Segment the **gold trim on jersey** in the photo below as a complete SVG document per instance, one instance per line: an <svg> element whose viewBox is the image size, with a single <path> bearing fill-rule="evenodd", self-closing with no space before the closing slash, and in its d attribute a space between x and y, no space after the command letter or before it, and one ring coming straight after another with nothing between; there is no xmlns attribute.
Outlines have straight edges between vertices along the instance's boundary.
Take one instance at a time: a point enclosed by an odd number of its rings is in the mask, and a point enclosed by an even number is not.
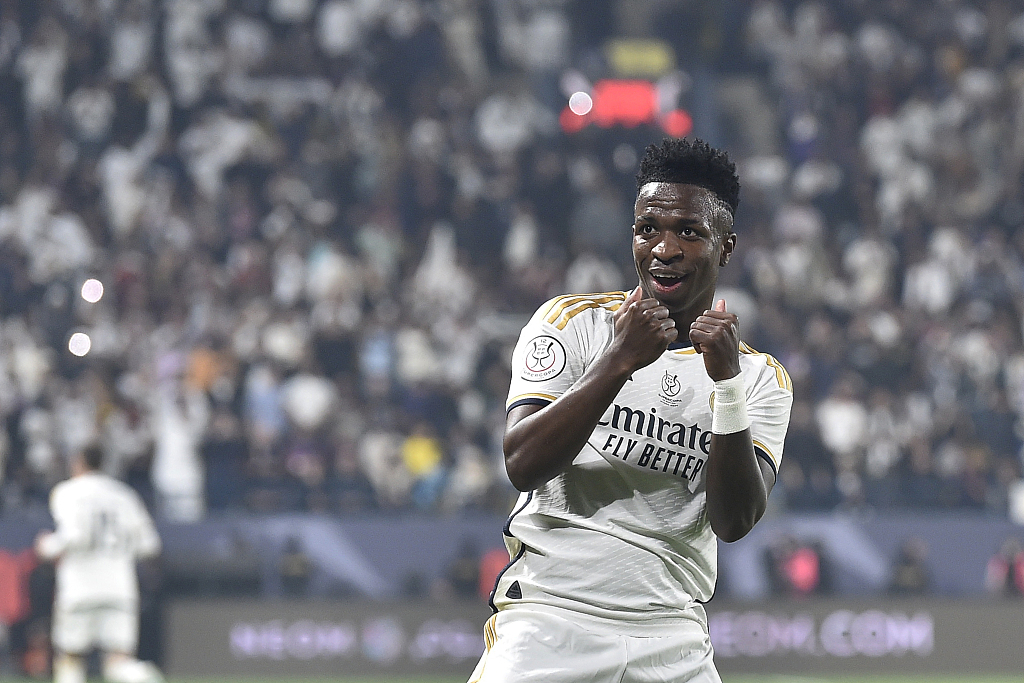
<svg viewBox="0 0 1024 683"><path fill-rule="evenodd" d="M772 460L775 466L776 471L778 470L779 464L778 460L774 454L761 442L755 439L752 439L752 442L755 447L759 448L767 454Z"/></svg>
<svg viewBox="0 0 1024 683"><path fill-rule="evenodd" d="M594 308L604 308L611 311L616 311L627 296L624 292L607 293L580 295L568 295L556 298L544 314L546 322L554 325L558 330L563 330L571 319L580 312Z"/></svg>
<svg viewBox="0 0 1024 683"><path fill-rule="evenodd" d="M776 471L778 470L779 464L778 460L771 450L760 441L752 438L752 444L756 447L764 451L772 460L775 466ZM712 411L714 410L715 394L713 391L709 397L709 404Z"/></svg>
<svg viewBox="0 0 1024 683"><path fill-rule="evenodd" d="M506 408L517 401L527 398L537 398L546 400L552 402L553 402L559 397L541 393L526 393L524 394L518 395L510 399L506 403Z"/></svg>
<svg viewBox="0 0 1024 683"><path fill-rule="evenodd" d="M552 318L548 320L549 324L553 322L565 307L573 303L585 299L587 295L569 294L556 297L547 303L541 317L547 318L554 310L555 312Z"/></svg>
<svg viewBox="0 0 1024 683"><path fill-rule="evenodd" d="M779 464L778 460L771 450L760 441L752 438L752 444L756 447L764 451L772 460L775 466L776 471L778 470ZM709 404L712 411L714 410L715 394L713 391L709 397Z"/></svg>
<svg viewBox="0 0 1024 683"><path fill-rule="evenodd" d="M749 355L756 355L764 357L767 365L775 371L776 377L780 387L792 393L793 389L792 381L788 373L779 361L769 354L756 351L744 342L740 342L739 348L741 353Z"/></svg>

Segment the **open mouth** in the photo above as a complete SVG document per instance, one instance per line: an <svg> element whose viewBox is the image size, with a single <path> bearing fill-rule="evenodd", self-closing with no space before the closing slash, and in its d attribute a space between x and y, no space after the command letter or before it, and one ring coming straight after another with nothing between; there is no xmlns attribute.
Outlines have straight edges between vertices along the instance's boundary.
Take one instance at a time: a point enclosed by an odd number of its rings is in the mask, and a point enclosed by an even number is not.
<svg viewBox="0 0 1024 683"><path fill-rule="evenodd" d="M678 276L661 274L659 275L652 275L652 279L656 289L661 292L670 292L678 288L683 283L683 276Z"/></svg>

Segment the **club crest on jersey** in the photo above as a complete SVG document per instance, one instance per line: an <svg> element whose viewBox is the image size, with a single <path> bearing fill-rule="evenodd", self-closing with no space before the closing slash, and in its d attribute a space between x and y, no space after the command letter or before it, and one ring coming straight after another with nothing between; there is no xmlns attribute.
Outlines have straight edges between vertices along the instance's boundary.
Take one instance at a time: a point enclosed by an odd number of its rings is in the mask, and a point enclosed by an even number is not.
<svg viewBox="0 0 1024 683"><path fill-rule="evenodd" d="M533 339L528 343L521 377L527 381L543 381L558 376L564 369L566 362L566 354L564 348L558 340L548 335L541 335Z"/></svg>
<svg viewBox="0 0 1024 683"><path fill-rule="evenodd" d="M666 370L661 380L661 390L659 396L662 402L672 406L679 405L681 401L678 397L681 389L681 384L677 375L672 374Z"/></svg>

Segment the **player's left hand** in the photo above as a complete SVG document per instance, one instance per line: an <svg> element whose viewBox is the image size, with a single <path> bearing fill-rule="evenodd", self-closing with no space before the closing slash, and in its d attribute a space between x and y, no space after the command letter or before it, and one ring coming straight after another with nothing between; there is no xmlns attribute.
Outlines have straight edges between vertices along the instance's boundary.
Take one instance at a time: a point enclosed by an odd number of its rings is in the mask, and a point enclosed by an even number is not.
<svg viewBox="0 0 1024 683"><path fill-rule="evenodd" d="M740 373L739 354L738 319L736 315L727 311L724 299L719 299L712 310L707 310L690 325L689 338L695 350L703 355L706 371L713 382L732 378Z"/></svg>

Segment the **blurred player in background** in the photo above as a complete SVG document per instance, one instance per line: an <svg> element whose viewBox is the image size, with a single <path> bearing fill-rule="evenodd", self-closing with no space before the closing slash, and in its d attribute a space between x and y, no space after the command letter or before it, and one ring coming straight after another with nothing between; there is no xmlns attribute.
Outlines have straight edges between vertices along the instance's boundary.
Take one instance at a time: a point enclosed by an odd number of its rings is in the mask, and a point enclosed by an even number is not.
<svg viewBox="0 0 1024 683"><path fill-rule="evenodd" d="M703 603L712 598L717 576L717 539L732 542L746 535L762 515L776 477L792 403L792 383L777 360L740 342L737 318L715 294L719 269L727 264L737 243L733 225L740 184L728 155L700 141L668 139L648 147L639 168L632 235L639 285L631 292L559 297L543 305L524 329L515 350L504 440L506 467L511 481L522 493L504 531L512 562L499 576L491 599L495 614L484 627L487 648L470 680L481 683L540 681L718 681Z"/></svg>
<svg viewBox="0 0 1024 683"><path fill-rule="evenodd" d="M136 567L136 560L156 556L162 545L153 523L138 495L130 487L100 471L102 451L91 446L72 459L72 478L55 486L51 494L50 507L57 530L40 533L34 548L41 559L57 562L52 638L55 650L54 683L85 683L87 657L95 647L103 651L103 678L112 683L155 683L164 679L154 664L135 659L139 620L139 594Z"/></svg>

